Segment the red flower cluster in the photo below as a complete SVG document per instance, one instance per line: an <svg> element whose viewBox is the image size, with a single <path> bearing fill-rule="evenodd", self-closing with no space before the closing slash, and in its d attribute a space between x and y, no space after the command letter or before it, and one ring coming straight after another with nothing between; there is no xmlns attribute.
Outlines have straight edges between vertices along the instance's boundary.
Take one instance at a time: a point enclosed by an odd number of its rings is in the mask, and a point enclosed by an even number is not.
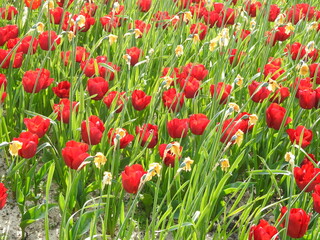
<svg viewBox="0 0 320 240"><path fill-rule="evenodd" d="M315 7L313 7L306 3L302 3L300 4L296 4L287 10L286 14L289 21L295 23L293 24L297 24L300 20L306 19L307 20L311 20L314 16L315 18Z"/></svg>
<svg viewBox="0 0 320 240"><path fill-rule="evenodd" d="M280 239L277 237L273 238L274 236L278 234L278 232L276 228L268 223L268 222L262 219L261 219L258 225L254 225L250 228L249 239L250 240L263 240Z"/></svg>
<svg viewBox="0 0 320 240"><path fill-rule="evenodd" d="M8 41L11 39L14 39L18 37L19 31L18 26L16 25L7 25L3 27L0 27L0 46L2 46Z"/></svg>
<svg viewBox="0 0 320 240"><path fill-rule="evenodd" d="M306 109L318 108L320 103L320 87L319 87L315 89L313 88L312 79L307 77L307 78L302 79L298 78L295 79L295 83L293 85L294 88L297 89L296 96L299 100L300 107Z"/></svg>
<svg viewBox="0 0 320 240"><path fill-rule="evenodd" d="M59 104L54 104L53 108L54 112L58 114L57 117L58 120L63 122L64 123L68 124L70 121L70 113L73 111L77 112L78 110L78 102L75 102L75 101L71 103L69 99L64 98L60 100Z"/></svg>
<svg viewBox="0 0 320 240"><path fill-rule="evenodd" d="M314 167L313 162L312 162L306 157L301 164L300 167L295 167L294 170L294 174L295 180L297 185L301 191L307 186L308 186L305 191L305 192L309 192L314 191L316 185L320 183L320 172L320 168L318 168ZM314 158L314 156L309 156Z"/></svg>
<svg viewBox="0 0 320 240"><path fill-rule="evenodd" d="M294 144L296 144L300 145L301 143L301 147L304 148L311 144L313 134L312 130L310 130L301 125L294 129L287 129L287 134L289 135L290 141Z"/></svg>
<svg viewBox="0 0 320 240"><path fill-rule="evenodd" d="M13 6L7 6L9 7L0 8L0 15L2 19L11 20L12 20L12 18L18 14L18 10Z"/></svg>
<svg viewBox="0 0 320 240"><path fill-rule="evenodd" d="M105 104L109 109L115 106L115 108L114 108L116 113L120 113L122 110L124 106L124 101L128 100L127 99L124 92L110 91L103 99L103 101Z"/></svg>
<svg viewBox="0 0 320 240"><path fill-rule="evenodd" d="M181 157L181 153L183 148L182 146L176 147L178 148L175 152L172 148L173 145L177 143L176 142L172 142L169 144L160 144L159 147L159 154L165 165L173 167L176 159L180 159Z"/></svg>
<svg viewBox="0 0 320 240"><path fill-rule="evenodd" d="M238 114L235 118L230 118L225 120L222 125L221 135L220 142L224 143L233 142L234 142L233 137L236 133L239 129L240 130L244 133L246 133L253 128L253 127L254 126L249 124L249 118L250 114L246 112L243 112Z"/></svg>
<svg viewBox="0 0 320 240"><path fill-rule="evenodd" d="M298 42L296 42L292 44L287 44L285 50L284 48L285 53L289 54L293 60L300 59L304 59L302 60L308 61L308 59L311 59L313 62L316 61L319 55L319 50L317 49L308 50L305 46Z"/></svg>
<svg viewBox="0 0 320 240"><path fill-rule="evenodd" d="M48 130L50 125L50 121L49 119L45 119L42 117L38 115L34 117L29 119L30 118L24 118L24 123L26 126L29 132L30 132L37 135L40 138L44 136Z"/></svg>
<svg viewBox="0 0 320 240"><path fill-rule="evenodd" d="M119 72L121 68L111 62L107 62L107 57L103 56L97 56L99 57L89 59L80 63L80 66L84 73L87 77L91 77L95 75L98 76L102 76L100 77L106 78L110 81L112 81L113 80L115 75L114 72ZM107 68L100 64L105 64L109 66L108 68ZM111 71L109 68L113 69L115 71Z"/></svg>

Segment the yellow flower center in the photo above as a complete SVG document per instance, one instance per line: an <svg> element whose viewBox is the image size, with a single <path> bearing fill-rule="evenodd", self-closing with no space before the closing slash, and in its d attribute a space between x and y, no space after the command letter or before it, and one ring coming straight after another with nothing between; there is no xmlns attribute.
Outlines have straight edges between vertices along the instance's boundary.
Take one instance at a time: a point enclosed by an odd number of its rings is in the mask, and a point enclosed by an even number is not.
<svg viewBox="0 0 320 240"><path fill-rule="evenodd" d="M18 151L22 148L23 143L22 143L18 141L12 141L10 145L9 146L9 151L12 156L16 156L18 155Z"/></svg>

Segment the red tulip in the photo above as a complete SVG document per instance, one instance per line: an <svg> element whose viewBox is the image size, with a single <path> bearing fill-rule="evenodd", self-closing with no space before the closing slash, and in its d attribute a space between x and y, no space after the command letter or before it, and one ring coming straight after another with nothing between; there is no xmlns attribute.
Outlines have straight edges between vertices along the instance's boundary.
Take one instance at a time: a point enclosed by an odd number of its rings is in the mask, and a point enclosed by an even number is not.
<svg viewBox="0 0 320 240"><path fill-rule="evenodd" d="M96 145L100 143L102 137L105 130L104 124L97 116L93 115L89 117L88 121L82 121L81 126L81 132L82 140L86 143L92 145Z"/></svg>
<svg viewBox="0 0 320 240"><path fill-rule="evenodd" d="M106 78L110 81L112 81L113 80L115 75L114 72L107 68L100 65L99 63L107 64L111 68L115 71L118 72L120 71L120 67L110 62L107 62L107 57L103 56L97 56L99 57L89 59L80 63L80 66L84 73L87 77L91 77L95 75L97 76L99 75L104 78Z"/></svg>
<svg viewBox="0 0 320 240"><path fill-rule="evenodd" d="M8 194L7 195L7 190L8 190L4 185L3 183L0 183L0 210L3 209L6 203Z"/></svg>
<svg viewBox="0 0 320 240"><path fill-rule="evenodd" d="M110 81L112 81L113 80L115 76L115 72L119 72L120 71L120 67L116 65L111 62L107 62L106 64L110 67L108 68L100 66L99 68L99 72L100 76ZM110 70L109 68L113 69L114 70Z"/></svg>
<svg viewBox="0 0 320 240"><path fill-rule="evenodd" d="M312 130L310 130L301 125L294 129L287 129L287 134L288 134L290 139L293 144L301 144L302 149L306 147L311 143L313 135ZM301 143L300 142L301 140Z"/></svg>
<svg viewBox="0 0 320 240"><path fill-rule="evenodd" d="M277 89L271 96L269 100L270 102L277 103L279 104L284 102L286 98L287 99L290 95L290 93L289 88L280 86L281 87Z"/></svg>
<svg viewBox="0 0 320 240"><path fill-rule="evenodd" d="M168 26L170 22L171 17L170 17L168 12L166 11L160 11L156 12L153 16L152 21L156 22L156 27L163 27L161 28L166 29Z"/></svg>
<svg viewBox="0 0 320 240"><path fill-rule="evenodd" d="M316 91L315 91L311 89L306 89L308 90L299 90L299 103L301 108L306 109L311 109L315 107L316 107L317 103L317 95Z"/></svg>
<svg viewBox="0 0 320 240"><path fill-rule="evenodd" d="M210 121L205 114L192 114L189 118L189 126L192 133L196 135L202 135L206 128L210 122Z"/></svg>
<svg viewBox="0 0 320 240"><path fill-rule="evenodd" d="M14 54L10 53L10 50L6 50L0 49L0 67L4 69L8 69L10 65L10 63L12 64L12 68L20 68L22 64L23 60L23 54L22 52L18 52Z"/></svg>
<svg viewBox="0 0 320 240"><path fill-rule="evenodd" d="M95 3L91 2L88 2L84 3L84 4L81 9L80 14L92 16L92 18L95 14L98 7Z"/></svg>
<svg viewBox="0 0 320 240"><path fill-rule="evenodd" d="M266 78L267 78L269 75L272 80L276 80L282 76L285 72L286 71L282 69L281 66L276 65L272 64L268 63L270 64L266 64L264 67L263 73Z"/></svg>
<svg viewBox="0 0 320 240"><path fill-rule="evenodd" d="M5 90L7 85L7 81L6 76L5 74L1 74L0 72L0 89Z"/></svg>
<svg viewBox="0 0 320 240"><path fill-rule="evenodd" d="M130 62L131 66L133 66L137 64L143 53L142 50L136 47L133 47L129 49L126 49L126 53L130 56Z"/></svg>
<svg viewBox="0 0 320 240"><path fill-rule="evenodd" d="M57 4L61 7L69 7L70 5L71 4L72 4L74 0L56 0Z"/></svg>
<svg viewBox="0 0 320 240"><path fill-rule="evenodd" d="M289 217L289 221L287 230L287 234L289 237L296 238L300 238L304 236L307 231L310 220L310 216L302 209L298 208L291 208L290 210ZM280 218L284 218L283 219L280 225L283 229L286 225L286 217L283 217L287 212L287 207L283 206L281 209L281 213Z"/></svg>
<svg viewBox="0 0 320 240"><path fill-rule="evenodd" d="M112 29L116 28L121 26L121 23L120 18L115 15L111 14L113 15L109 14L111 15L106 15L100 18L100 22L106 31L111 32Z"/></svg>
<svg viewBox="0 0 320 240"><path fill-rule="evenodd" d="M163 92L162 98L164 106L166 107L173 112L178 111L181 109L184 103L184 93L178 93L176 89L175 88L171 88L168 90Z"/></svg>
<svg viewBox="0 0 320 240"><path fill-rule="evenodd" d="M149 124L145 124L140 127L141 126L137 126L135 131L139 138L139 141L141 141L141 146L144 147L148 142L147 148L152 148L157 144L158 140L158 126L156 125Z"/></svg>
<svg viewBox="0 0 320 240"><path fill-rule="evenodd" d="M229 49L228 53L229 55L229 61L230 65L234 66L238 65L241 60L242 56L244 56L246 53L242 51L240 51L237 49Z"/></svg>
<svg viewBox="0 0 320 240"><path fill-rule="evenodd" d="M208 16L208 11L204 6L204 2L201 1L200 4L196 4L189 7L189 9L193 16L196 16L197 19L204 18L206 16ZM208 20L207 18L206 23Z"/></svg>
<svg viewBox="0 0 320 240"><path fill-rule="evenodd" d="M257 12L261 7L262 6L261 2L251 1L250 0L245 3L245 9L248 14L252 17L256 17L257 13Z"/></svg>
<svg viewBox="0 0 320 240"><path fill-rule="evenodd" d="M1 18L3 19L10 20L12 20L13 17L18 14L18 10L13 6L7 6L9 7L1 8L0 9Z"/></svg>
<svg viewBox="0 0 320 240"><path fill-rule="evenodd" d="M7 25L3 27L0 27L0 46L3 46L8 40L17 38L19 33L19 30L17 25Z"/></svg>
<svg viewBox="0 0 320 240"><path fill-rule="evenodd" d="M204 79L208 74L209 71L205 68L205 66L201 64L189 63L183 67L182 72L186 74L186 76L190 76L195 78L200 81Z"/></svg>
<svg viewBox="0 0 320 240"><path fill-rule="evenodd" d="M147 34L149 31L151 27L151 24L148 24L143 21L139 20L135 20L134 25L134 26L133 28L131 24L129 24L129 29L133 29L132 28L140 30L141 33L143 34ZM138 36L138 38L140 38L143 36Z"/></svg>
<svg viewBox="0 0 320 240"><path fill-rule="evenodd" d="M32 54L36 53L36 50L38 46L38 39L34 38L31 36L27 36L22 39L17 48L16 52L21 52L25 54ZM8 40L7 44L7 48L11 50L13 48L17 45L20 40L19 38L16 38Z"/></svg>
<svg viewBox="0 0 320 240"><path fill-rule="evenodd" d="M116 110L116 113L120 113L122 110L124 106L124 101L126 100L125 93L125 92L110 91L103 99L104 104L110 109L113 105L115 101L115 106L114 110Z"/></svg>
<svg viewBox="0 0 320 240"><path fill-rule="evenodd" d="M144 91L140 90L134 90L132 94L131 101L132 99L132 104L134 108L135 109L139 111L140 111L146 108L150 103L152 97L147 95L146 94Z"/></svg>
<svg viewBox="0 0 320 240"><path fill-rule="evenodd" d="M87 32L95 23L95 18L83 12L80 13L82 14L75 14L73 15L69 14L65 14L63 21L62 29L65 31L80 32ZM84 22L83 26L80 27L77 23L79 17L80 17L84 18Z"/></svg>
<svg viewBox="0 0 320 240"><path fill-rule="evenodd" d="M313 63L315 64L311 64L309 67L310 74L310 78L315 79L316 83L319 84L320 84L320 64L318 63Z"/></svg>
<svg viewBox="0 0 320 240"><path fill-rule="evenodd" d="M55 31L46 31L42 33L39 36L38 41L39 39L39 44L42 50L51 51L55 50L56 46L60 44L61 40L59 36L57 35Z"/></svg>
<svg viewBox="0 0 320 240"><path fill-rule="evenodd" d="M320 184L320 177L319 172L320 174L320 168L315 168L312 162L309 160L308 162L306 161L303 162L300 167L295 167L294 170L294 177L297 185L301 191L308 185L310 185L306 188L305 192L310 192L314 190L315 185ZM317 174L319 176L317 176L314 180L314 178Z"/></svg>
<svg viewBox="0 0 320 240"><path fill-rule="evenodd" d="M96 78L92 78L88 79L87 85L87 89L89 93L90 96L97 95L91 99L96 100L101 100L105 95L108 91L109 87L108 81L101 77L94 77Z"/></svg>
<svg viewBox="0 0 320 240"><path fill-rule="evenodd" d="M127 165L121 175L122 177L122 185L126 192L136 194L138 191L140 184L142 176L146 174L147 172L143 169L142 165L138 164L133 164L135 165L128 166Z"/></svg>
<svg viewBox="0 0 320 240"><path fill-rule="evenodd" d="M268 21L273 22L275 21L279 14L280 14L281 10L278 6L277 4L271 4L270 7L269 12Z"/></svg>
<svg viewBox="0 0 320 240"><path fill-rule="evenodd" d="M298 59L302 59L306 56L307 52L306 51L305 46L298 42L296 42L292 44L287 44L285 49L283 50L287 53L290 53L291 58L294 60Z"/></svg>
<svg viewBox="0 0 320 240"><path fill-rule="evenodd" d="M61 7L56 7L58 8L52 9L49 10L50 18L50 22L56 24L60 24L62 22L62 18L64 11L65 10Z"/></svg>
<svg viewBox="0 0 320 240"><path fill-rule="evenodd" d="M241 32L240 33L236 31L235 31L233 35L236 37L236 41L238 41L240 37L241 40L245 40L249 35L250 37L251 31L249 30L241 29Z"/></svg>
<svg viewBox="0 0 320 240"><path fill-rule="evenodd" d="M20 157L28 159L33 157L36 153L37 148L38 144L38 136L28 131L21 133L18 138L13 138L13 141L18 141L22 143L22 147L18 152L18 153Z"/></svg>
<svg viewBox="0 0 320 240"><path fill-rule="evenodd" d="M152 1L153 0L138 0L137 3L138 7L141 12L148 12L151 7Z"/></svg>
<svg viewBox="0 0 320 240"><path fill-rule="evenodd" d="M3 104L7 95L7 93L5 92L3 92L1 98L0 104Z"/></svg>
<svg viewBox="0 0 320 240"><path fill-rule="evenodd" d="M86 61L90 54L84 47L78 46L77 45L76 50L75 58L74 60L79 63ZM70 55L74 55L72 53L72 51L68 51L64 52L62 51L60 55L62 60L63 60L65 66L67 66L69 63ZM106 61L106 58L105 59Z"/></svg>
<svg viewBox="0 0 320 240"><path fill-rule="evenodd" d="M197 24L192 24L190 28L190 33L193 34L198 34L201 41L202 40L205 38L205 37L207 33L208 29L207 25L206 25L202 23L195 23Z"/></svg>
<svg viewBox="0 0 320 240"><path fill-rule="evenodd" d="M317 184L314 189L314 192L312 193L313 203L313 208L315 212L320 213L320 184Z"/></svg>
<svg viewBox="0 0 320 240"><path fill-rule="evenodd" d="M312 90L313 85L310 78L307 78L309 77L303 79L297 78L296 77L294 84L293 83L293 88L294 90L297 89L295 97L298 98L299 98L299 95L300 91L308 90Z"/></svg>
<svg viewBox="0 0 320 240"><path fill-rule="evenodd" d="M45 119L38 115L34 117L29 119L30 118L24 118L24 123L26 126L29 132L30 132L37 135L39 138L43 137L48 130L48 129L50 125L50 121L49 119Z"/></svg>
<svg viewBox="0 0 320 240"><path fill-rule="evenodd" d="M70 120L70 113L73 111L78 112L78 102L75 102L75 101L71 103L69 99L64 98L60 100L59 104L54 104L53 108L55 113L56 113L58 114L57 119L60 121L64 121L62 122L68 124ZM71 108L70 110L70 105L72 105Z"/></svg>
<svg viewBox="0 0 320 240"><path fill-rule="evenodd" d="M319 86L316 90L315 88L316 96L317 100L316 101L315 108L320 108L320 88Z"/></svg>
<svg viewBox="0 0 320 240"><path fill-rule="evenodd" d="M62 156L65 162L65 163L69 168L77 170L84 161L86 158L90 156L87 152L88 150L88 145L85 143L78 142L71 140L66 143L66 147L62 149Z"/></svg>
<svg viewBox="0 0 320 240"><path fill-rule="evenodd" d="M50 78L50 71L46 69L38 69L34 70L35 71L30 70L26 72L25 73L22 79L22 84L24 88L25 91L29 93L38 93L40 90L45 89L52 83L54 79L52 78Z"/></svg>
<svg viewBox="0 0 320 240"><path fill-rule="evenodd" d="M39 0L24 0L25 4L27 7L32 9L33 10L39 8L41 6L41 2L43 1Z"/></svg>
<svg viewBox="0 0 320 240"><path fill-rule="evenodd" d="M293 33L291 32L287 32L286 27L287 26L282 26L271 30L271 31L266 32L267 39L267 43L272 46L273 46L279 41L284 41L288 39Z"/></svg>
<svg viewBox="0 0 320 240"><path fill-rule="evenodd" d="M193 98L197 96L199 92L201 83L200 81L193 77L187 77L189 78L184 78L180 79L179 83L180 85L181 90L185 91L184 92L184 96L187 98Z"/></svg>
<svg viewBox="0 0 320 240"><path fill-rule="evenodd" d="M226 104L227 102L227 100L232 90L232 86L223 82L219 82L215 85L211 85L210 88L210 90L211 96L218 100L219 102L219 104Z"/></svg>
<svg viewBox="0 0 320 240"><path fill-rule="evenodd" d="M181 138L186 137L189 129L189 119L179 119L175 118L167 122L167 129L170 136L170 137L175 138Z"/></svg>
<svg viewBox="0 0 320 240"><path fill-rule="evenodd" d="M219 27L220 26L222 25L222 17L215 11L205 11L207 12L203 12L203 16L206 24L209 24L209 27L212 28L215 26Z"/></svg>
<svg viewBox="0 0 320 240"><path fill-rule="evenodd" d="M310 6L311 5L304 3L300 3L302 4L297 4L293 5L290 9L288 9L286 14L287 14L288 21L292 22L295 24L297 24L300 20L305 19L310 20L314 17L315 13L315 8Z"/></svg>
<svg viewBox="0 0 320 240"><path fill-rule="evenodd" d="M52 87L52 89L55 95L60 98L69 98L70 86L71 88L70 82L66 81L62 81L61 83L60 81L56 87Z"/></svg>
<svg viewBox="0 0 320 240"><path fill-rule="evenodd" d="M278 232L276 228L268 223L268 222L262 219L261 219L258 225L254 225L250 228L249 239L250 240L264 240L279 239L277 235L274 239L273 237L278 234Z"/></svg>
<svg viewBox="0 0 320 240"><path fill-rule="evenodd" d="M266 98L268 98L271 92L267 87L261 85L265 83L253 81L248 87L250 96L253 101L259 103L263 102Z"/></svg>
<svg viewBox="0 0 320 240"><path fill-rule="evenodd" d="M173 167L175 163L175 158L180 159L181 157L182 148L179 143L175 142L171 142L170 144L160 144L159 147L159 154L166 166L170 166Z"/></svg>
<svg viewBox="0 0 320 240"><path fill-rule="evenodd" d="M317 164L318 162L316 159L314 154L308 154L309 157L308 159L307 155L303 160L300 165L301 166L305 164L312 164L313 166L313 162ZM309 158L311 158L313 160L312 162Z"/></svg>
<svg viewBox="0 0 320 240"><path fill-rule="evenodd" d="M273 103L267 108L266 113L266 119L268 127L277 130L279 130L284 119L286 113L286 109L285 108L280 106L276 103ZM292 121L290 117L287 117L284 123L284 127Z"/></svg>
<svg viewBox="0 0 320 240"><path fill-rule="evenodd" d="M128 133L126 129L122 128L115 128L117 129L111 128L108 133L109 142L112 146L116 145L117 146L119 145L119 148L122 149L129 145L134 139L134 136ZM119 141L119 144L118 143Z"/></svg>
<svg viewBox="0 0 320 240"><path fill-rule="evenodd" d="M241 112L243 113L239 113L236 118L234 118L226 119L223 123L222 127L221 134L220 142L225 143L227 143L233 141L232 138L236 133L239 130L241 130L244 134L253 128L253 125L249 125L249 118L250 114L245 112Z"/></svg>

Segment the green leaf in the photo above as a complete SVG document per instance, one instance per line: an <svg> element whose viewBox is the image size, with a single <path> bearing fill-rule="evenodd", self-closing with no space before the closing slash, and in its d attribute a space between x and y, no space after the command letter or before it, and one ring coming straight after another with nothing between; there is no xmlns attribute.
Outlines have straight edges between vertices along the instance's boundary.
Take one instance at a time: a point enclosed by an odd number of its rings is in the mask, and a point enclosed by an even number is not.
<svg viewBox="0 0 320 240"><path fill-rule="evenodd" d="M26 228L26 227L36 221L41 219L45 217L46 205L47 204L42 204L38 206L36 206L31 208L22 215L20 226L22 229ZM54 207L58 205L54 204L48 204L48 208L49 210Z"/></svg>
<svg viewBox="0 0 320 240"><path fill-rule="evenodd" d="M87 213L82 214L76 222L76 223L73 227L72 231L73 233L73 237L75 237L75 239L79 239L79 237L87 232L90 228L90 222L95 218L93 217L98 217L104 210L105 209L101 209L97 210L97 215L95 216L95 211L85 212Z"/></svg>
<svg viewBox="0 0 320 240"><path fill-rule="evenodd" d="M290 176L292 173L289 171L283 170L279 170L275 169L273 170L269 170L271 171L265 170L256 170L248 171L249 174L256 175L286 175Z"/></svg>

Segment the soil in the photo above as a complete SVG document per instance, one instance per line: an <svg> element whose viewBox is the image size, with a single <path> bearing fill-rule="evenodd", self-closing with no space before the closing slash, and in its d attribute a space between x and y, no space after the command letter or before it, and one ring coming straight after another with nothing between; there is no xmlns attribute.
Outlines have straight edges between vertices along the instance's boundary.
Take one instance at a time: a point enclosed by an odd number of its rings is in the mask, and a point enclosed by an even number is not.
<svg viewBox="0 0 320 240"><path fill-rule="evenodd" d="M21 215L20 211L16 202L12 194L9 189L8 194L7 202L5 206L0 212L0 240L18 240L22 238L22 232L20 227ZM58 208L54 208L50 210L49 217L49 240L55 240L59 238L60 219L61 219L60 213ZM29 225L26 229L26 240L36 240L45 239L44 224L44 218ZM6 175L7 167L4 158L4 156L0 153L3 156L0 156L0 183L4 177L5 173ZM53 196L55 186L53 185L50 196Z"/></svg>

